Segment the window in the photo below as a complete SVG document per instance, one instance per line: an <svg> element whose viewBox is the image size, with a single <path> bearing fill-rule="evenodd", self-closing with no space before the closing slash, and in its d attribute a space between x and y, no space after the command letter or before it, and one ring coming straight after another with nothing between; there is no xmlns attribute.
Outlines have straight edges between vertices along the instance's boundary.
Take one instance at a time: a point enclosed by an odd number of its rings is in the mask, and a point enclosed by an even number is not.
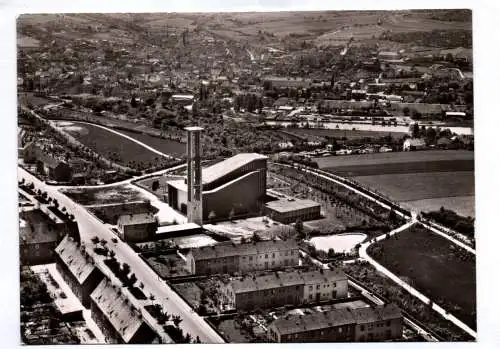
<svg viewBox="0 0 500 349"><path fill-rule="evenodd" d="M272 253L272 258L275 258L275 253Z"/></svg>
<svg viewBox="0 0 500 349"><path fill-rule="evenodd" d="M342 333L342 327L339 327L338 330L339 333Z"/></svg>
<svg viewBox="0 0 500 349"><path fill-rule="evenodd" d="M246 256L243 256L242 259L246 259Z"/></svg>
<svg viewBox="0 0 500 349"><path fill-rule="evenodd" d="M313 290L313 286L311 284L309 287L310 292L311 291Z"/></svg>
<svg viewBox="0 0 500 349"><path fill-rule="evenodd" d="M365 330L365 326L363 325L360 326L360 331L364 331ZM362 339L361 338L361 340L362 340Z"/></svg>
<svg viewBox="0 0 500 349"><path fill-rule="evenodd" d="M321 286L321 285L318 284L316 287L317 290L319 290Z"/></svg>
<svg viewBox="0 0 500 349"><path fill-rule="evenodd" d="M265 254L265 258L268 259L268 254Z"/></svg>
<svg viewBox="0 0 500 349"><path fill-rule="evenodd" d="M288 251L285 251L285 256L288 256Z"/></svg>
<svg viewBox="0 0 500 349"><path fill-rule="evenodd" d="M334 287L336 287L336 283L334 281L333 286Z"/></svg>
<svg viewBox="0 0 500 349"><path fill-rule="evenodd" d="M311 294L309 294L309 299L312 300L313 299L313 295Z"/></svg>
<svg viewBox="0 0 500 349"><path fill-rule="evenodd" d="M252 261L253 260L253 256L249 256L249 260Z"/></svg>
<svg viewBox="0 0 500 349"><path fill-rule="evenodd" d="M39 246L40 248L39 244L35 244L35 249L38 250L39 250Z"/></svg>
<svg viewBox="0 0 500 349"><path fill-rule="evenodd" d="M389 320L386 321L386 326L390 326L391 325L391 321Z"/></svg>

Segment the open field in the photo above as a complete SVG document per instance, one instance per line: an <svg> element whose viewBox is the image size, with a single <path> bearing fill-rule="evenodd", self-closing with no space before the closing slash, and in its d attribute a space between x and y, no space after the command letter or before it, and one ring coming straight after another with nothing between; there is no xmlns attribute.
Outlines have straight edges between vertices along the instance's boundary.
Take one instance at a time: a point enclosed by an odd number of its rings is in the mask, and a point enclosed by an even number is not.
<svg viewBox="0 0 500 349"><path fill-rule="evenodd" d="M177 141L155 137L147 134L139 133L134 132L125 130L119 130L119 132L129 136L165 154L175 156L179 156L185 154L186 150L186 144Z"/></svg>
<svg viewBox="0 0 500 349"><path fill-rule="evenodd" d="M475 217L475 196L458 196L456 197L450 197L436 198L426 199L411 201L401 202L402 206L415 211L421 211L425 212L434 211L438 211L442 207L449 209L464 217Z"/></svg>
<svg viewBox="0 0 500 349"><path fill-rule="evenodd" d="M332 168L328 168L327 170L338 175L346 177L362 178L368 176L404 174L430 173L443 172L474 172L474 162L471 160L441 160L439 161L420 161L401 163L384 163L369 165L343 166L337 166Z"/></svg>
<svg viewBox="0 0 500 349"><path fill-rule="evenodd" d="M381 193L398 202L419 200L435 198L442 198L460 196L470 196L474 195L474 172L470 171L462 171L458 172L432 172L405 174L394 174L353 177L357 182L367 187L372 188Z"/></svg>
<svg viewBox="0 0 500 349"><path fill-rule="evenodd" d="M474 173L474 152L461 150L435 150L428 151L381 153L346 156L338 156L315 159L320 168L345 177L349 177L364 186L376 191L393 200L401 203L410 210L423 211L429 211L438 210L442 206L465 216L474 216L474 194L475 190Z"/></svg>
<svg viewBox="0 0 500 349"><path fill-rule="evenodd" d="M440 236L424 228L416 226L399 234L396 238L385 240L370 247L368 252L379 262L429 297L436 303L442 305L445 309L459 318L471 327L476 329L476 289L475 256L459 248Z"/></svg>
<svg viewBox="0 0 500 349"><path fill-rule="evenodd" d="M130 140L96 126L78 122L68 122L59 122L61 128L69 133L82 143L108 159L124 165L131 165L132 163L141 164L154 164L158 163L160 156L154 153L140 145Z"/></svg>
<svg viewBox="0 0 500 349"><path fill-rule="evenodd" d="M81 205L95 205L116 204L120 204L124 202L143 201L148 199L138 191L126 185L121 186L116 186L104 188L91 189L75 188L60 190L63 193Z"/></svg>
<svg viewBox="0 0 500 349"><path fill-rule="evenodd" d="M382 166L383 167L390 163L400 163L405 164L411 162L422 162L436 161L467 160L474 161L474 152L462 150L433 150L431 151L399 152L393 153L380 153L356 155L324 157L314 159L318 164L319 168L328 170L333 172L333 169L337 167L376 165Z"/></svg>
<svg viewBox="0 0 500 349"><path fill-rule="evenodd" d="M387 136L391 136L394 138L401 138L406 134L402 132L376 131L351 130L329 129L307 129L301 128L295 129L287 128L286 132L290 133L295 134L302 137L330 137L341 138L345 137L350 140L354 139L371 138L378 138Z"/></svg>

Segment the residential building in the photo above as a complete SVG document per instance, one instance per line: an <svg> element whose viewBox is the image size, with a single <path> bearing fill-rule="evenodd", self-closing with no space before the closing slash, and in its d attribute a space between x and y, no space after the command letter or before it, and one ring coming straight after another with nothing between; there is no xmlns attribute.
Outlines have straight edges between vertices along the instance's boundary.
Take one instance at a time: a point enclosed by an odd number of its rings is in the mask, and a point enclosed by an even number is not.
<svg viewBox="0 0 500 349"><path fill-rule="evenodd" d="M265 197L266 187L267 157L256 153L242 153L215 164L202 170L202 203L203 221L208 220L209 216L218 219L238 215L243 215L253 212L258 212ZM185 214L187 213L187 181L181 179L167 182L168 192L168 202L171 207Z"/></svg>
<svg viewBox="0 0 500 349"><path fill-rule="evenodd" d="M226 243L202 247L191 250L186 257L188 270L197 275L205 275L225 273L245 272L257 270L266 270L291 266L295 266L299 264L299 250L295 241L289 240L284 241L280 240L272 240L241 244L232 244Z"/></svg>
<svg viewBox="0 0 500 349"><path fill-rule="evenodd" d="M157 335L145 321L140 311L134 307L121 291L121 285L114 285L106 278L99 283L90 296L91 302L91 314L92 318L100 328L108 341L113 344L147 344L158 343L158 339Z"/></svg>
<svg viewBox="0 0 500 349"><path fill-rule="evenodd" d="M156 216L151 212L143 212L139 213L134 213L122 215L119 216L117 222L118 232L121 239L128 242L139 242L147 240L155 236L158 225Z"/></svg>
<svg viewBox="0 0 500 349"><path fill-rule="evenodd" d="M293 315L277 319L269 326L268 333L268 339L273 342L345 342L382 341L399 339L402 337L403 317L400 309L395 304L389 304L380 306L354 309L336 309L324 312L317 312L301 316Z"/></svg>
<svg viewBox="0 0 500 349"><path fill-rule="evenodd" d="M284 272L278 272L262 276L245 277L232 279L228 284L221 286L223 297L222 303L227 305L230 308L235 308L238 310L249 310L259 308L264 308L277 307L285 305L297 305L307 303L314 303L347 297L347 277L343 272L336 270L322 270L305 271L295 270Z"/></svg>
<svg viewBox="0 0 500 349"><path fill-rule="evenodd" d="M274 220L287 224L295 222L299 219L304 221L308 220L319 219L321 216L321 205L311 200L289 198L291 199L281 199L268 202L264 205L265 209L265 214L269 216Z"/></svg>
<svg viewBox="0 0 500 349"><path fill-rule="evenodd" d="M409 138L404 141L403 146L403 151L407 151L420 150L425 148L426 144L424 139L418 138Z"/></svg>
<svg viewBox="0 0 500 349"><path fill-rule="evenodd" d="M37 159L37 168L38 172L46 175L52 180L59 182L67 182L71 180L72 175L72 171L70 166L65 162L61 160L56 159L51 156L44 153L38 153L36 157Z"/></svg>
<svg viewBox="0 0 500 349"><path fill-rule="evenodd" d="M55 250L58 245L66 234L74 234L78 235L78 228L77 223L73 221L65 221L52 214L50 215L39 209L24 210L19 213L20 231L20 260L22 264L31 265L46 264L55 262Z"/></svg>
<svg viewBox="0 0 500 349"><path fill-rule="evenodd" d="M71 237L67 235L56 248L56 267L65 281L84 306L90 308L90 296L99 283L103 280L104 276L100 270L95 264L92 257L85 251L85 247Z"/></svg>

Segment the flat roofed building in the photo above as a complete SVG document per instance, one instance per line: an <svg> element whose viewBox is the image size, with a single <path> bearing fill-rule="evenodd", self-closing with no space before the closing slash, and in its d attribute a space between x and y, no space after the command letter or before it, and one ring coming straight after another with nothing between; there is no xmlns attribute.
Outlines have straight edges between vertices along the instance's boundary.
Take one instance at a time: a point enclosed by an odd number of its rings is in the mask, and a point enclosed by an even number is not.
<svg viewBox="0 0 500 349"><path fill-rule="evenodd" d="M118 231L121 239L128 242L139 242L147 240L150 238L154 237L156 230L158 225L156 217L152 212L144 212L140 213L132 214L127 214L119 216L117 223Z"/></svg>
<svg viewBox="0 0 500 349"><path fill-rule="evenodd" d="M91 312L92 318L99 326L108 341L114 344L151 344L157 340L157 335L144 320L140 311L132 306L130 302L121 291L119 286L113 285L108 279L104 279L91 294Z"/></svg>
<svg viewBox="0 0 500 349"><path fill-rule="evenodd" d="M192 249L187 258L188 268L193 274L204 275L226 273L243 272L257 270L265 270L289 266L295 266L299 264L299 253L298 246L294 240L272 240L241 244L226 243Z"/></svg>
<svg viewBox="0 0 500 349"><path fill-rule="evenodd" d="M281 200L270 201L265 204L265 213L271 217L272 219L280 222L286 224L295 222L299 218L304 221L307 220L318 219L321 215L321 205L311 200L299 199L279 199Z"/></svg>
<svg viewBox="0 0 500 349"><path fill-rule="evenodd" d="M275 342L302 342L306 341L325 342L350 341L381 341L399 339L402 337L402 330L403 318L401 310L395 304L390 304L381 306L353 309L337 309L325 312L318 312L301 316L292 315L275 320L268 328L268 340Z"/></svg>
<svg viewBox="0 0 500 349"><path fill-rule="evenodd" d="M279 272L262 276L237 278L233 279L226 285L222 287L223 301L228 307L240 310L248 310L258 308L267 308L288 305L297 305L307 303L314 303L347 297L347 278L344 272L336 270L317 270L302 272L294 269L293 271Z"/></svg>
<svg viewBox="0 0 500 349"><path fill-rule="evenodd" d="M206 168L202 169L202 206L203 220L227 218L231 215L243 215L260 210L266 190L267 157L263 155L254 153L244 153L232 157ZM186 215L188 205L187 182L181 179L167 182L168 192L168 202L170 206Z"/></svg>
<svg viewBox="0 0 500 349"><path fill-rule="evenodd" d="M65 281L84 306L88 308L90 305L90 295L100 282L103 280L104 276L100 270L95 264L92 257L87 253L82 245L69 236L65 236L56 249L56 267Z"/></svg>

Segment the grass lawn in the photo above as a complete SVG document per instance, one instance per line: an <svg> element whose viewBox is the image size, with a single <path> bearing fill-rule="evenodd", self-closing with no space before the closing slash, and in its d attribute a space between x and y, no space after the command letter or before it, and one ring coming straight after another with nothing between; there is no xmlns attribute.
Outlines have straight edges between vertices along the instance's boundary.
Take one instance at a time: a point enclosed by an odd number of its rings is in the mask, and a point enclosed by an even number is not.
<svg viewBox="0 0 500 349"><path fill-rule="evenodd" d="M118 163L128 166L133 162L153 165L158 163L163 158L159 155L154 153L140 145L130 140L101 128L93 125L76 122L72 122L73 125L67 125L62 127L83 144L87 146L103 156Z"/></svg>
<svg viewBox="0 0 500 349"><path fill-rule="evenodd" d="M404 278L409 283L473 328L476 328L476 269L475 256L451 243L447 240L421 227L412 227L393 238L386 240L371 246L368 251L370 255L394 273Z"/></svg>
<svg viewBox="0 0 500 349"><path fill-rule="evenodd" d="M241 329L241 327L237 325L235 319L227 319L229 320L224 320L220 322L217 328L224 338L230 343L252 343L252 337L245 330Z"/></svg>
<svg viewBox="0 0 500 349"><path fill-rule="evenodd" d="M459 172L432 172L420 173L379 175L354 177L355 180L363 185L380 192L394 200L399 202L438 198L465 196L474 196L474 171L461 171Z"/></svg>
<svg viewBox="0 0 500 349"><path fill-rule="evenodd" d="M186 153L186 144L177 141L155 137L147 134L139 133L123 130L116 130L119 132L127 135L139 141L144 143L157 150L163 153L174 156L178 156L182 155Z"/></svg>

